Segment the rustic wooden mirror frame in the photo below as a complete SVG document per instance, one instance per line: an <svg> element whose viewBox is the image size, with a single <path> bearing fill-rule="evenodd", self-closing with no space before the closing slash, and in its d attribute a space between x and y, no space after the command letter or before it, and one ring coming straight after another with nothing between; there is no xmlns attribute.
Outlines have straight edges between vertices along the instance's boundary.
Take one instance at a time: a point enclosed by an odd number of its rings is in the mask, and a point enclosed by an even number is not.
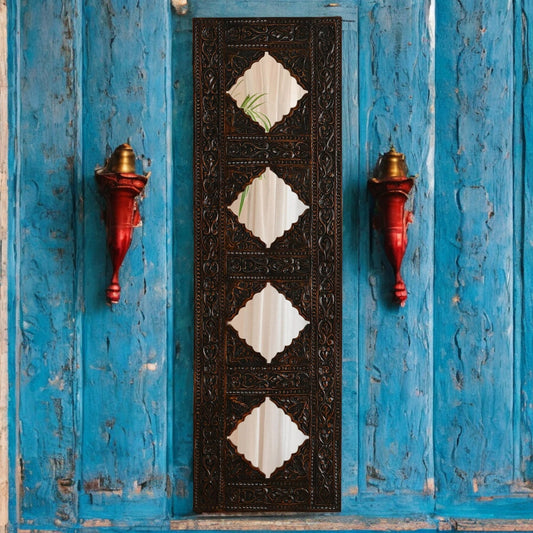
<svg viewBox="0 0 533 533"><path fill-rule="evenodd" d="M240 511L340 511L341 379L341 22L340 18L297 18L293 19L195 19L194 24L194 58L195 312L194 427L194 507L196 512ZM288 414L308 438L282 467L278 468L268 479L237 452L227 437L241 420L268 397ZM296 339L268 364L228 326L228 321L269 281L309 322ZM242 225L227 207L268 165L309 207L291 228L268 248ZM307 93L284 119L273 126L268 133L250 119L227 93L238 78L267 52L287 69Z"/></svg>

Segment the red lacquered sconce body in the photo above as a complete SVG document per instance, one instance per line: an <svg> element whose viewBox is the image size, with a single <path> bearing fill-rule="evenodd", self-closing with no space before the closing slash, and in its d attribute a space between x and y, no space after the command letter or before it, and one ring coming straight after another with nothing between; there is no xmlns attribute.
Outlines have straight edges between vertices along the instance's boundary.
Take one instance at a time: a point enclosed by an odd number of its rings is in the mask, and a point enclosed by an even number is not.
<svg viewBox="0 0 533 533"><path fill-rule="evenodd" d="M404 154L396 152L393 146L390 151L380 156L376 165L373 176L368 183L369 190L376 200L376 212L374 218L375 228L381 231L384 237L384 246L386 254L394 270L395 277L394 296L394 301L404 307L407 297L407 290L401 275L401 266L407 245L407 225L412 222L412 213L405 210L405 204L414 183L414 178L407 176L408 171L405 161Z"/></svg>
<svg viewBox="0 0 533 533"><path fill-rule="evenodd" d="M97 168L94 173L100 192L105 197L105 219L107 239L107 244L112 262L113 272L111 281L106 291L107 301L112 304L119 302L120 298L119 270L132 241L133 228L141 224L136 198L143 190L150 175L136 175L135 170L135 155L133 149L127 144L121 144L113 153L103 168Z"/></svg>

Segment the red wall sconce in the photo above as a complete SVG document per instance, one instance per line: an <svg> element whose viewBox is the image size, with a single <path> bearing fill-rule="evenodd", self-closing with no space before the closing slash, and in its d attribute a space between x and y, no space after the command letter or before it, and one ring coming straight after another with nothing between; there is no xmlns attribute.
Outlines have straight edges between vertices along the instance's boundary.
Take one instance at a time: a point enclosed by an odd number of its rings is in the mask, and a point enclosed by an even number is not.
<svg viewBox="0 0 533 533"><path fill-rule="evenodd" d="M135 153L129 144L121 144L113 153L104 166L95 170L95 177L100 193L105 197L105 220L108 248L112 262L113 272L111 281L106 291L107 302L113 304L118 303L120 299L121 288L119 282L119 271L132 240L133 229L141 224L136 198L143 190L148 180L150 174L138 176L135 172Z"/></svg>
<svg viewBox="0 0 533 533"><path fill-rule="evenodd" d="M395 277L394 294L394 301L404 307L407 297L407 290L401 275L401 266L407 245L407 227L412 221L412 213L405 210L405 204L414 183L414 177L407 177L408 171L404 154L395 151L393 146L390 151L380 156L374 170L373 176L368 182L368 189L376 200L376 211L374 217L374 227L383 233L385 252L394 270Z"/></svg>

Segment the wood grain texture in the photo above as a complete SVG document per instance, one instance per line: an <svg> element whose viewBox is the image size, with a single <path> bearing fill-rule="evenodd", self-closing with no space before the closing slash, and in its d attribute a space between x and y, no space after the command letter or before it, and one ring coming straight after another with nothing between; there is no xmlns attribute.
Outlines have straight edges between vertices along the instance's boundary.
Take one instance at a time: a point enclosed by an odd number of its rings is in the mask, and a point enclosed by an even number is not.
<svg viewBox="0 0 533 533"><path fill-rule="evenodd" d="M430 2L387 1L378 3L366 2L360 7L360 45L359 77L361 118L357 192L359 219L354 231L357 236L359 255L352 267L359 277L359 303L358 346L347 348L358 351L359 411L358 423L359 441L359 479L357 496L348 499L345 509L359 509L376 513L397 512L399 505L421 510L431 508L433 492L432 416L433 254L433 170L432 165L434 116L432 10ZM414 222L408 229L409 244L405 255L403 271L409 295L405 309L391 304L392 271L385 256L378 232L373 231L370 218L371 210L366 184L379 153L387 151L392 143L405 154L410 171L419 175L413 195Z"/></svg>
<svg viewBox="0 0 533 533"><path fill-rule="evenodd" d="M343 506L358 492L359 452L358 424L359 412L358 368L358 352L357 348L359 340L357 326L359 319L358 297L359 287L357 273L358 243L356 230L359 218L358 210L360 183L358 171L358 158L354 156L359 145L359 16L358 5L345 5L343 17L343 92L342 96L343 106L343 282L343 349L342 458L342 482Z"/></svg>
<svg viewBox="0 0 533 533"><path fill-rule="evenodd" d="M16 134L18 139L15 181L10 192L14 192L16 226L14 230L16 263L11 275L17 308L16 340L12 339L11 346L17 357L17 381L11 384L18 387L18 423L10 426L18 432L17 462L19 466L17 487L20 521L34 525L71 524L77 520L76 459L79 455L78 440L76 384L79 376L78 339L76 330L77 292L75 221L77 214L76 194L79 184L79 124L80 102L78 96L79 11L75 2L66 3L52 2L38 4L22 1L18 5L19 53L17 109L14 116L19 117ZM50 58L50 46L57 52Z"/></svg>
<svg viewBox="0 0 533 533"><path fill-rule="evenodd" d="M513 73L510 59L513 55L513 12L506 3L470 1L437 5L437 57L436 82L438 89L437 108L436 192L435 319L435 428L436 481L439 508L485 496L509 493L513 480L513 396L513 199Z"/></svg>
<svg viewBox="0 0 533 533"><path fill-rule="evenodd" d="M80 496L80 517L84 519L126 519L132 522L162 520L167 514L167 419L168 415L167 380L167 353L172 331L169 285L172 269L169 253L171 242L171 175L169 171L169 122L170 104L168 96L169 34L168 25L171 7L165 2L151 5L116 1L99 2L95 0L84 3L84 166L83 254L84 258L83 295L83 387L81 393L83 412L82 466ZM135 229L132 244L121 270L122 293L121 302L111 308L105 304L104 291L112 268L105 247L105 229L100 216L102 205L93 176L95 165L102 165L113 149L124 141L130 143L138 156L138 172L152 171L140 207L143 225Z"/></svg>
<svg viewBox="0 0 533 533"><path fill-rule="evenodd" d="M193 490L192 484L193 414L193 270L194 261L193 220L193 159L192 132L193 128L192 55L192 27L190 18L173 15L172 68L171 77L173 102L172 123L173 174L172 179L174 206L174 212L172 233L174 242L174 281L176 289L173 294L174 322L174 344L171 350L173 395L172 446L173 463L170 467L169 475L173 517L191 513Z"/></svg>
<svg viewBox="0 0 533 533"><path fill-rule="evenodd" d="M7 288L8 220L8 147L9 143L8 128L8 89L7 66L7 7L4 0L0 5L0 530L6 526L8 522L9 493L8 480L9 465L8 458L8 362L7 358L8 350L8 292Z"/></svg>
<svg viewBox="0 0 533 533"><path fill-rule="evenodd" d="M246 530L261 531L390 531L436 531L438 522L434 520L425 520L421 518L404 519L400 520L377 518L367 518L348 516L331 515L317 516L301 515L297 517L286 515L274 517L223 517L217 518L210 516L171 521L171 530L234 531Z"/></svg>
<svg viewBox="0 0 533 533"><path fill-rule="evenodd" d="M519 242L518 251L522 251L522 255L517 256L519 262L515 266L519 277L523 272L523 281L519 286L521 299L514 306L520 311L516 323L516 331L520 340L516 351L520 372L520 387L515 395L518 413L516 417L520 431L519 448L519 458L516 462L517 475L521 490L533 493L533 362L531 356L533 352L533 336L531 326L533 322L533 303L530 296L533 292L533 240L530 233L533 223L533 119L531 111L533 107L533 80L531 74L531 65L533 61L533 44L531 40L533 33L533 1L524 0L516 15L517 41L515 48L518 57L516 67L518 79L523 83L517 110L521 113L521 119L516 137L519 156L515 170L515 186L520 194L515 203L519 218L514 219L523 230L519 234Z"/></svg>

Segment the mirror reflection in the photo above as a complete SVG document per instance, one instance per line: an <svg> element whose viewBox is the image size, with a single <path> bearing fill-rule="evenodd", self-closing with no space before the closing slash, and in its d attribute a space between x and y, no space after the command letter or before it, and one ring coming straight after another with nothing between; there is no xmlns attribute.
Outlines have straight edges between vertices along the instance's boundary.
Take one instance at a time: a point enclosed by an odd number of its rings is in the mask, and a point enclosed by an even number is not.
<svg viewBox="0 0 533 533"><path fill-rule="evenodd" d="M261 239L268 249L275 240L289 230L307 208L289 186L268 167L262 175L254 179L229 207L231 210L253 235Z"/></svg>
<svg viewBox="0 0 533 533"><path fill-rule="evenodd" d="M236 428L228 438L237 449L251 464L257 468L268 478L278 468L291 458L308 436L304 435L295 422L280 408L267 397L260 406L253 409Z"/></svg>
<svg viewBox="0 0 533 533"><path fill-rule="evenodd" d="M235 85L227 92L250 119L258 123L267 132L293 108L307 91L303 89L286 69L267 52L262 58L251 66L235 83Z"/></svg>
<svg viewBox="0 0 533 533"><path fill-rule="evenodd" d="M307 438L289 416L266 396L265 401L249 413L237 426L228 439L248 461L268 478L293 455ZM238 196L229 208L252 234L262 240L268 248L291 227L308 208L287 184L267 166L264 173L254 179ZM308 323L291 303L268 282L264 289L252 297L229 323L237 332L240 337L269 363L292 342ZM283 66L267 52L242 75L228 92L249 118L261 125L266 132L291 111L306 92Z"/></svg>
<svg viewBox="0 0 533 533"><path fill-rule="evenodd" d="M268 363L297 337L299 333L310 321L304 319L290 301L288 300L268 282L262 291L254 295L229 323L237 332L241 338L257 352L265 358Z"/></svg>

